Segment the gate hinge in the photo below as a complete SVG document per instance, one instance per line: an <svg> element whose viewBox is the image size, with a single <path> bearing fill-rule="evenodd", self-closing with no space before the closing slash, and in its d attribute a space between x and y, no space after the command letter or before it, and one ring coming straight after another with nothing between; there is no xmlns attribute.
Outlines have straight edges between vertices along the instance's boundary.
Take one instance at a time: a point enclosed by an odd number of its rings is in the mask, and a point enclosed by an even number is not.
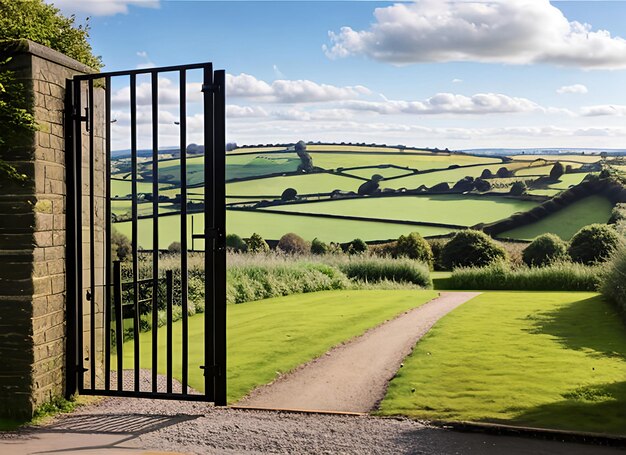
<svg viewBox="0 0 626 455"><path fill-rule="evenodd" d="M221 90L221 84L217 84L213 83L215 84L203 84L202 87L201 91L204 92L215 93L219 93Z"/></svg>
<svg viewBox="0 0 626 455"><path fill-rule="evenodd" d="M222 375L221 371L222 371L219 365L215 365L207 367L206 367L202 365L202 366L199 367L204 371L204 376L208 375L214 377L220 376Z"/></svg>

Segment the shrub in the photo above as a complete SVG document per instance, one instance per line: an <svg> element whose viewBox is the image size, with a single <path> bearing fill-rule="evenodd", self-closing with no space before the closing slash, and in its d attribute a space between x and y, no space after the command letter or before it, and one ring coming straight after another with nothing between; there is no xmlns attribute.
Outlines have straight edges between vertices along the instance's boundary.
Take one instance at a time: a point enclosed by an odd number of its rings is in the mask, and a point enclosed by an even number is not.
<svg viewBox="0 0 626 455"><path fill-rule="evenodd" d="M437 271L444 270L441 260L442 252L444 247L447 242L447 240L443 238L435 238L433 239L428 239L429 245L433 254L433 269Z"/></svg>
<svg viewBox="0 0 626 455"><path fill-rule="evenodd" d="M168 247L168 252L172 254L179 254L183 251L182 250L181 242L180 242L174 241L176 242L172 242Z"/></svg>
<svg viewBox="0 0 626 455"><path fill-rule="evenodd" d="M493 178L493 174L491 170L487 168L488 169L484 169L481 174L481 179L488 179Z"/></svg>
<svg viewBox="0 0 626 455"><path fill-rule="evenodd" d="M490 190L491 188L491 184L487 181L481 178L479 178L474 180L474 185L476 190L480 192L486 192Z"/></svg>
<svg viewBox="0 0 626 455"><path fill-rule="evenodd" d="M507 178L511 176L512 174L512 172L508 169L506 167L503 167L499 168L496 174L498 178Z"/></svg>
<svg viewBox="0 0 626 455"><path fill-rule="evenodd" d="M288 188L283 191L283 192L281 196L281 200L284 201L288 201L295 200L297 197L297 191L292 188Z"/></svg>
<svg viewBox="0 0 626 455"><path fill-rule="evenodd" d="M516 196L520 196L526 193L527 189L527 187L525 183L521 181L517 181L515 182L514 182L510 189L510 194Z"/></svg>
<svg viewBox="0 0 626 455"><path fill-rule="evenodd" d="M596 291L601 282L602 268L598 266L590 266L568 262L556 262L541 268L533 267L524 267L513 269L503 261L497 261L489 265L482 267L456 268L446 285L450 289L477 290L505 290L568 291Z"/></svg>
<svg viewBox="0 0 626 455"><path fill-rule="evenodd" d="M490 237L481 231L469 230L464 230L456 233L452 239L443 247L441 259L443 266L447 269L453 269L456 267L479 266L484 266L501 259L506 259L507 255L504 249L496 244Z"/></svg>
<svg viewBox="0 0 626 455"><path fill-rule="evenodd" d="M432 282L430 276L428 265L408 259L372 258L354 258L349 261L338 266L341 270L348 278L369 283L376 282L387 281L411 283L423 287L432 287Z"/></svg>
<svg viewBox="0 0 626 455"><path fill-rule="evenodd" d="M379 190L379 185L378 181L372 180L365 182L361 185L359 187L357 191L359 195L371 195L375 193Z"/></svg>
<svg viewBox="0 0 626 455"><path fill-rule="evenodd" d="M226 237L225 242L227 249L236 252L243 252L247 250L247 246L245 241L241 237L236 234L227 234Z"/></svg>
<svg viewBox="0 0 626 455"><path fill-rule="evenodd" d="M360 254L365 253L368 249L368 245L361 239L357 238L350 242L346 251L350 254Z"/></svg>
<svg viewBox="0 0 626 455"><path fill-rule="evenodd" d="M327 244L323 242L316 238L311 242L311 253L317 255L323 255L327 253L329 248Z"/></svg>
<svg viewBox="0 0 626 455"><path fill-rule="evenodd" d="M253 233L251 237L246 240L247 250L252 253L261 253L270 251L269 245L265 241L259 234Z"/></svg>
<svg viewBox="0 0 626 455"><path fill-rule="evenodd" d="M429 244L422 237L419 233L413 232L406 236L402 235L398 239L395 246L394 253L394 257L407 257L425 263L431 267L433 263L433 254Z"/></svg>
<svg viewBox="0 0 626 455"><path fill-rule="evenodd" d="M446 182L442 182L435 185L430 188L430 191L435 192L446 192L450 190L450 187L448 183Z"/></svg>
<svg viewBox="0 0 626 455"><path fill-rule="evenodd" d="M612 226L600 224L592 224L582 228L572 237L568 252L573 260L585 264L594 264L608 260L614 250L622 243L622 239Z"/></svg>
<svg viewBox="0 0 626 455"><path fill-rule="evenodd" d="M287 233L281 237L277 245L277 249L285 253L292 254L304 254L309 252L310 246L308 242L301 237L294 233Z"/></svg>
<svg viewBox="0 0 626 455"><path fill-rule="evenodd" d="M556 235L549 233L540 236L533 240L524 250L522 256L524 263L529 266L535 266L542 267L559 260L565 260L567 257L567 244Z"/></svg>
<svg viewBox="0 0 626 455"><path fill-rule="evenodd" d="M115 229L112 229L111 234L111 244L112 260L127 261L131 259L132 255L132 244L129 238Z"/></svg>
<svg viewBox="0 0 626 455"><path fill-rule="evenodd" d="M617 305L620 310L626 315L626 248L622 247L614 256L606 269L607 270L603 278L600 290L607 299Z"/></svg>
<svg viewBox="0 0 626 455"><path fill-rule="evenodd" d="M550 178L554 180L558 180L565 172L565 169L562 163L557 161L552 168L550 172Z"/></svg>
<svg viewBox="0 0 626 455"><path fill-rule="evenodd" d="M453 187L454 190L464 192L472 191L475 187L474 178L470 176L466 176L455 183Z"/></svg>

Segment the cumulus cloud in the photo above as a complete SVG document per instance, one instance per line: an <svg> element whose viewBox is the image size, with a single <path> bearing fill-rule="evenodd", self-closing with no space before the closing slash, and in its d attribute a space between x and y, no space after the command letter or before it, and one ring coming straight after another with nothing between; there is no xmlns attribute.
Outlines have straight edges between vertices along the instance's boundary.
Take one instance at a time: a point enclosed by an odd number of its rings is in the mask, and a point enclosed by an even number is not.
<svg viewBox="0 0 626 455"><path fill-rule="evenodd" d="M551 5L549 0L496 0L488 2L443 1L438 0L418 0L409 4L400 3L387 7L378 8L374 11L375 23L367 30L355 30L348 26L343 26L339 32L329 32L330 45L324 45L323 50L329 58L339 58L351 55L364 55L377 60L400 64L427 62L469 61L514 64L548 63L563 66L571 66L589 69L609 69L626 68L626 40L620 37L614 37L606 30L593 30L591 25L568 20L559 9Z"/></svg>
<svg viewBox="0 0 626 455"><path fill-rule="evenodd" d="M137 66L138 69L149 68L153 68L156 66L154 62L152 62L147 52L145 51L139 51L135 54L143 60Z"/></svg>
<svg viewBox="0 0 626 455"><path fill-rule="evenodd" d="M596 105L594 106L586 106L581 108L581 115L589 117L600 116L626 116L626 106L622 105Z"/></svg>
<svg viewBox="0 0 626 455"><path fill-rule="evenodd" d="M439 93L423 101L386 100L381 102L357 100L351 100L340 103L343 107L355 110L376 112L384 115L407 114L423 114L427 115L438 114L481 114L504 113L537 112L547 112L547 110L536 103L525 98L510 97L506 95L493 93L477 94L470 96L448 93Z"/></svg>
<svg viewBox="0 0 626 455"><path fill-rule="evenodd" d="M129 5L150 8L159 8L159 0L46 0L46 3L52 4L67 14L84 14L94 16L107 16L119 14L127 14L129 11Z"/></svg>
<svg viewBox="0 0 626 455"><path fill-rule="evenodd" d="M563 86L555 91L559 94L584 94L588 93L588 90L586 86L582 84L575 84L571 85Z"/></svg>
<svg viewBox="0 0 626 455"><path fill-rule="evenodd" d="M253 118L266 117L269 115L267 111L261 107L255 106L226 105L226 116L229 118Z"/></svg>
<svg viewBox="0 0 626 455"><path fill-rule="evenodd" d="M226 74L227 93L229 97L235 97L248 98L279 103L292 103L323 102L354 98L363 95L371 94L370 90L362 86L351 86L339 87L325 84L321 84L308 80L276 80L270 84L245 73L237 75Z"/></svg>

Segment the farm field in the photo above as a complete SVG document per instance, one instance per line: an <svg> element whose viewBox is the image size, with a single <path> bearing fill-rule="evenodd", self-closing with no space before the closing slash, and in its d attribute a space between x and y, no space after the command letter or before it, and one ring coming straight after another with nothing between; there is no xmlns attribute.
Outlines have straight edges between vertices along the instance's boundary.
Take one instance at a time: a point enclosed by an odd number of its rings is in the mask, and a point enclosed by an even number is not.
<svg viewBox="0 0 626 455"><path fill-rule="evenodd" d="M525 155L519 154L521 155L511 155L510 158L520 161L532 161L540 159L548 161L559 161L564 162L567 164L572 164L569 162L580 163L596 163L602 159L599 154L589 154L585 155L581 154L539 154L535 155L533 154Z"/></svg>
<svg viewBox="0 0 626 455"><path fill-rule="evenodd" d="M547 232L556 234L565 240L569 240L580 228L586 225L596 223L606 223L611 216L612 204L605 198L601 196L589 196L568 206L563 209L529 225L519 227L501 234L498 237L530 240L542 234Z"/></svg>
<svg viewBox="0 0 626 455"><path fill-rule="evenodd" d="M236 401L251 391L254 387L271 382L281 373L287 372L301 364L321 355L333 346L361 334L368 329L409 309L417 307L436 297L437 292L408 290L388 291L329 291L289 296L248 303L227 306L228 356L228 403ZM203 337L193 335L203 333L204 316L199 314L189 318L189 385L198 390L203 390L204 379L198 365L203 364ZM140 356L142 368L151 368L151 332L143 332L140 336ZM159 330L159 372L165 375L165 330ZM180 349L183 324L179 321L173 325L174 350ZM133 340L124 344L124 365L133 365ZM174 373L181 371L180 356L174 357Z"/></svg>
<svg viewBox="0 0 626 455"><path fill-rule="evenodd" d="M298 203L263 209L268 211L277 210L301 213L320 213L347 216L368 217L386 219L459 225L468 227L483 222L491 222L506 218L516 212L529 210L537 206L536 202L500 197L491 197L456 195L426 195L422 196L405 196L378 198L365 198L317 202ZM384 206L384 211L372 211L372 204Z"/></svg>
<svg viewBox="0 0 626 455"><path fill-rule="evenodd" d="M284 190L288 188L294 188L300 194L325 193L329 193L337 189L345 191L357 191L358 187L363 183L363 180L332 174L323 173L317 174L291 176L282 176L270 178L227 183L226 188L227 194L231 196L257 196L261 199L266 196L273 196L280 197Z"/></svg>
<svg viewBox="0 0 626 455"><path fill-rule="evenodd" d="M618 313L597 294L565 292L486 292L442 318L417 345L391 383L379 410L381 415L404 415L419 419L484 421L509 424L625 435L626 406L626 333Z"/></svg>

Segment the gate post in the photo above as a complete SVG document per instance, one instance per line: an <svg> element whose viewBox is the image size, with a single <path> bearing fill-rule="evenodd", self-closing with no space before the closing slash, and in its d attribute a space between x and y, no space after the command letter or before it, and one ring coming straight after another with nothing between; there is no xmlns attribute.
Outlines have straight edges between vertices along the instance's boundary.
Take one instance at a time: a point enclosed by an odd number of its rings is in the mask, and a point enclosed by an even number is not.
<svg viewBox="0 0 626 455"><path fill-rule="evenodd" d="M66 186L64 113L65 84L67 78L93 72L90 68L62 54L27 40L3 43L0 47L0 61L13 57L2 69L12 71L24 85L39 129L22 137L18 141L0 146L0 158L27 176L26 182L20 184L0 180L0 360L2 367L0 374L0 416L29 419L36 408L53 397L63 395L65 391L66 369Z"/></svg>

